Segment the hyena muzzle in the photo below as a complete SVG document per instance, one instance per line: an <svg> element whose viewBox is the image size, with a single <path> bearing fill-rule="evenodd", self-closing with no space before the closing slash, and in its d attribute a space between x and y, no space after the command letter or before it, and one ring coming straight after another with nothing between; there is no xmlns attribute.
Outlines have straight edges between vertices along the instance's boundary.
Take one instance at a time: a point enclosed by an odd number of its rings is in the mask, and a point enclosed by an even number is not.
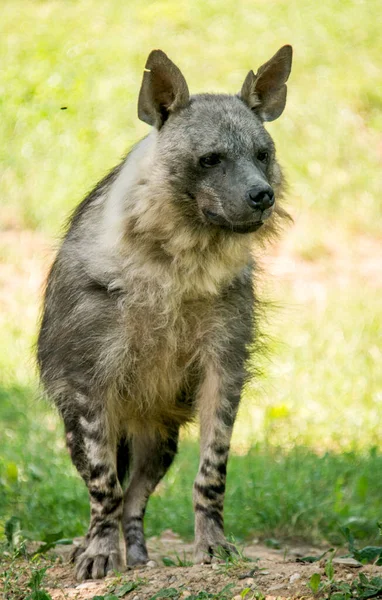
<svg viewBox="0 0 382 600"><path fill-rule="evenodd" d="M71 458L88 487L91 510L90 525L82 546L74 554L78 579L98 578L122 566L118 532L122 523L128 565L142 564L148 560L142 522L148 498L172 463L177 450L179 427L200 414L200 463L194 486L195 532L195 561L208 563L218 547L232 551L223 534L223 503L230 438L246 374L246 362L256 331L256 301L253 286L255 263L251 256L251 245L275 234L286 213L281 206L283 183L272 140L262 124L280 117L286 103L286 82L291 70L292 48L285 45L255 73L250 70L238 95L189 94L187 83L180 71L161 50L152 51L147 61L138 103L138 117L154 127L117 167L105 177L75 211L48 278L38 348L38 359L43 385L63 418Z"/></svg>

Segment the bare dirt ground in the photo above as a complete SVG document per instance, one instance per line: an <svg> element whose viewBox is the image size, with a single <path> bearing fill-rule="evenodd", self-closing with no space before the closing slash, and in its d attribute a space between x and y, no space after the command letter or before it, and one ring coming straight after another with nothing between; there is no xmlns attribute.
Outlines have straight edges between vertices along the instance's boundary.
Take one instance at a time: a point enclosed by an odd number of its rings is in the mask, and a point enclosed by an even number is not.
<svg viewBox="0 0 382 600"><path fill-rule="evenodd" d="M5 597L14 600L23 600L26 596L25 584L29 580L32 569L48 566L43 583L43 589L49 592L53 600L90 600L96 597L114 593L119 594L125 589L126 593L122 597L131 600L153 600L157 598L170 598L181 599L200 594L200 598L209 598L208 594L215 594L214 598L239 600L244 597L270 600L313 599L307 584L313 573L320 573L323 581L327 581L324 570L326 558L311 565L299 561L303 556L319 556L323 550L306 546L286 546L281 549L271 549L258 543L246 545L244 553L247 560L239 559L232 562L215 562L211 565L190 565L192 558L192 544L185 542L176 534L167 529L159 538L149 538L148 545L151 560L146 567L128 570L119 576L109 576L103 580L91 580L80 583L75 580L73 566L68 562L71 546L63 546L55 551L55 555L33 562L20 559L14 567L14 584ZM335 580L350 583L362 572L369 576L382 575L382 568L371 565L365 566L350 558L341 558L343 553L339 552L333 560ZM165 566L166 557L177 563L177 557L189 566Z"/></svg>

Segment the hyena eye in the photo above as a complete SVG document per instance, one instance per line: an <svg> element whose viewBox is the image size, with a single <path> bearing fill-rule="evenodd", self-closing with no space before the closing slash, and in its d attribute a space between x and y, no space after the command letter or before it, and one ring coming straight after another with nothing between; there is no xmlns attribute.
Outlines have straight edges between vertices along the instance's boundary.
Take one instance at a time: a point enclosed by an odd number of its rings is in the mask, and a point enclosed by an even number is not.
<svg viewBox="0 0 382 600"><path fill-rule="evenodd" d="M217 165L221 162L221 157L216 153L212 153L204 156L199 159L199 162L202 167L207 168L213 167Z"/></svg>
<svg viewBox="0 0 382 600"><path fill-rule="evenodd" d="M263 150L260 150L257 154L257 160L258 160L263 163L267 163L269 159L269 155L267 151Z"/></svg>

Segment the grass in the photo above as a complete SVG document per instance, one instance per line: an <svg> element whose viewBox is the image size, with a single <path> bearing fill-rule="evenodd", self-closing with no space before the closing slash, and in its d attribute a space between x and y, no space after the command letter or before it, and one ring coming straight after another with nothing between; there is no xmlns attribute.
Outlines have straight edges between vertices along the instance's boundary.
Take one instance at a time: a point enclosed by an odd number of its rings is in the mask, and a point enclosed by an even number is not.
<svg viewBox="0 0 382 600"><path fill-rule="evenodd" d="M269 444L254 445L246 455L233 454L229 466L225 515L227 531L243 541L258 536L283 540L297 537L302 540L315 541L329 540L333 543L344 541L339 532L339 526L350 527L357 538L373 541L377 536L377 521L382 490L382 455L375 447L361 452L351 451L339 453L327 450L321 454L305 446L295 446L288 451ZM53 532L63 531L63 538L81 535L86 527L88 516L88 502L85 487L77 476L63 447L61 426L57 427L53 415L37 412L34 406L25 415L26 391L2 391L0 416L8 431L17 431L17 435L5 437L5 449L0 462L0 484L2 516L3 522L12 516L19 517L25 535L41 539ZM159 534L163 529L170 528L189 539L192 535L192 483L197 470L198 454L196 441L184 440L180 454L174 466L150 502L146 522L147 535Z"/></svg>
<svg viewBox="0 0 382 600"><path fill-rule="evenodd" d="M112 0L106 3L86 0L63 5L57 0L28 3L3 1L0 31L0 53L2 57L0 88L1 123L0 136L8 141L0 150L2 213L5 222L55 233L62 220L87 191L148 128L136 118L136 101L145 60L152 47L164 48L184 71L192 91L238 91L249 69L255 69L284 43L291 42L295 50L295 62L290 83L287 111L280 121L269 126L277 141L280 156L293 183L294 211L315 210L320 222L340 220L351 230L363 231L365 227L377 232L381 209L378 202L380 186L378 133L381 123L380 53L381 43L378 20L372 17L378 13L379 1L362 2L355 0L307 2L280 0L276 2L226 1L223 9L217 0L195 0L182 7L174 0L143 3L134 0L124 3Z"/></svg>
<svg viewBox="0 0 382 600"><path fill-rule="evenodd" d="M307 585L316 597L324 598L328 600L351 600L354 598L365 600L369 598L378 598L382 593L382 578L377 575L369 577L363 573L359 573L358 579L354 579L351 582L338 579L335 575L335 570L333 564L334 552L326 561L324 569L324 577L319 573L314 573L310 578Z"/></svg>
<svg viewBox="0 0 382 600"><path fill-rule="evenodd" d="M38 565L33 565L29 568L24 568L16 565L13 560L7 564L5 571L0 573L0 580L3 584L4 598L7 600L12 598L12 600L52 600L51 595L43 589L42 583L48 567L41 567Z"/></svg>
<svg viewBox="0 0 382 600"><path fill-rule="evenodd" d="M182 5L172 0L145 3L86 0L76 2L4 0L0 28L0 136L8 142L0 147L0 339L0 420L3 425L0 458L0 538L7 520L14 515L29 538L40 539L56 531L67 537L83 534L88 516L86 490L71 466L63 444L62 428L56 416L39 398L31 348L35 340L41 282L50 262L51 248L65 218L92 185L148 130L136 117L136 102L145 58L152 47L161 47L182 67L192 91L238 91L247 71L265 61L284 43L292 43L296 52L286 111L280 120L269 125L291 185L290 206L296 225L287 233L281 254L290 261L279 278L273 259L263 257L275 283L262 282L264 296L280 305L269 312L268 334L271 361L260 360L265 376L248 386L235 430L229 470L226 512L226 530L243 540L253 537L342 542L338 526L349 527L357 539L376 542L382 490L381 348L379 342L382 336L381 279L376 262L380 250L381 188L380 149L381 107L380 66L381 44L377 1L278 1L270 2L198 0ZM184 436L180 457L150 502L145 529L150 536L168 527L188 538L192 535L191 488L199 457L192 427Z"/></svg>

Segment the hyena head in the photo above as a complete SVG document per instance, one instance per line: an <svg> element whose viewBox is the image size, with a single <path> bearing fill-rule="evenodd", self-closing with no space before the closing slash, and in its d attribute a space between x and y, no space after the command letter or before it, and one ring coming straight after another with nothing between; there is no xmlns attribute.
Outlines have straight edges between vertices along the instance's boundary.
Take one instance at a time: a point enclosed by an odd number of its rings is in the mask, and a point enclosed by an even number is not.
<svg viewBox="0 0 382 600"><path fill-rule="evenodd" d="M205 229L221 229L238 233L254 232L260 228L271 231L275 213L285 215L277 202L282 190L282 175L275 156L275 147L271 137L263 125L263 121L272 121L280 116L285 106L287 93L286 82L290 74L292 58L292 47L287 45L283 47L267 62L258 69L257 73L249 72L238 95L225 95L203 94L190 96L187 84L181 72L161 50L155 50L148 56L138 103L138 117L158 130L156 160L171 190L170 196L187 218L187 222Z"/></svg>

